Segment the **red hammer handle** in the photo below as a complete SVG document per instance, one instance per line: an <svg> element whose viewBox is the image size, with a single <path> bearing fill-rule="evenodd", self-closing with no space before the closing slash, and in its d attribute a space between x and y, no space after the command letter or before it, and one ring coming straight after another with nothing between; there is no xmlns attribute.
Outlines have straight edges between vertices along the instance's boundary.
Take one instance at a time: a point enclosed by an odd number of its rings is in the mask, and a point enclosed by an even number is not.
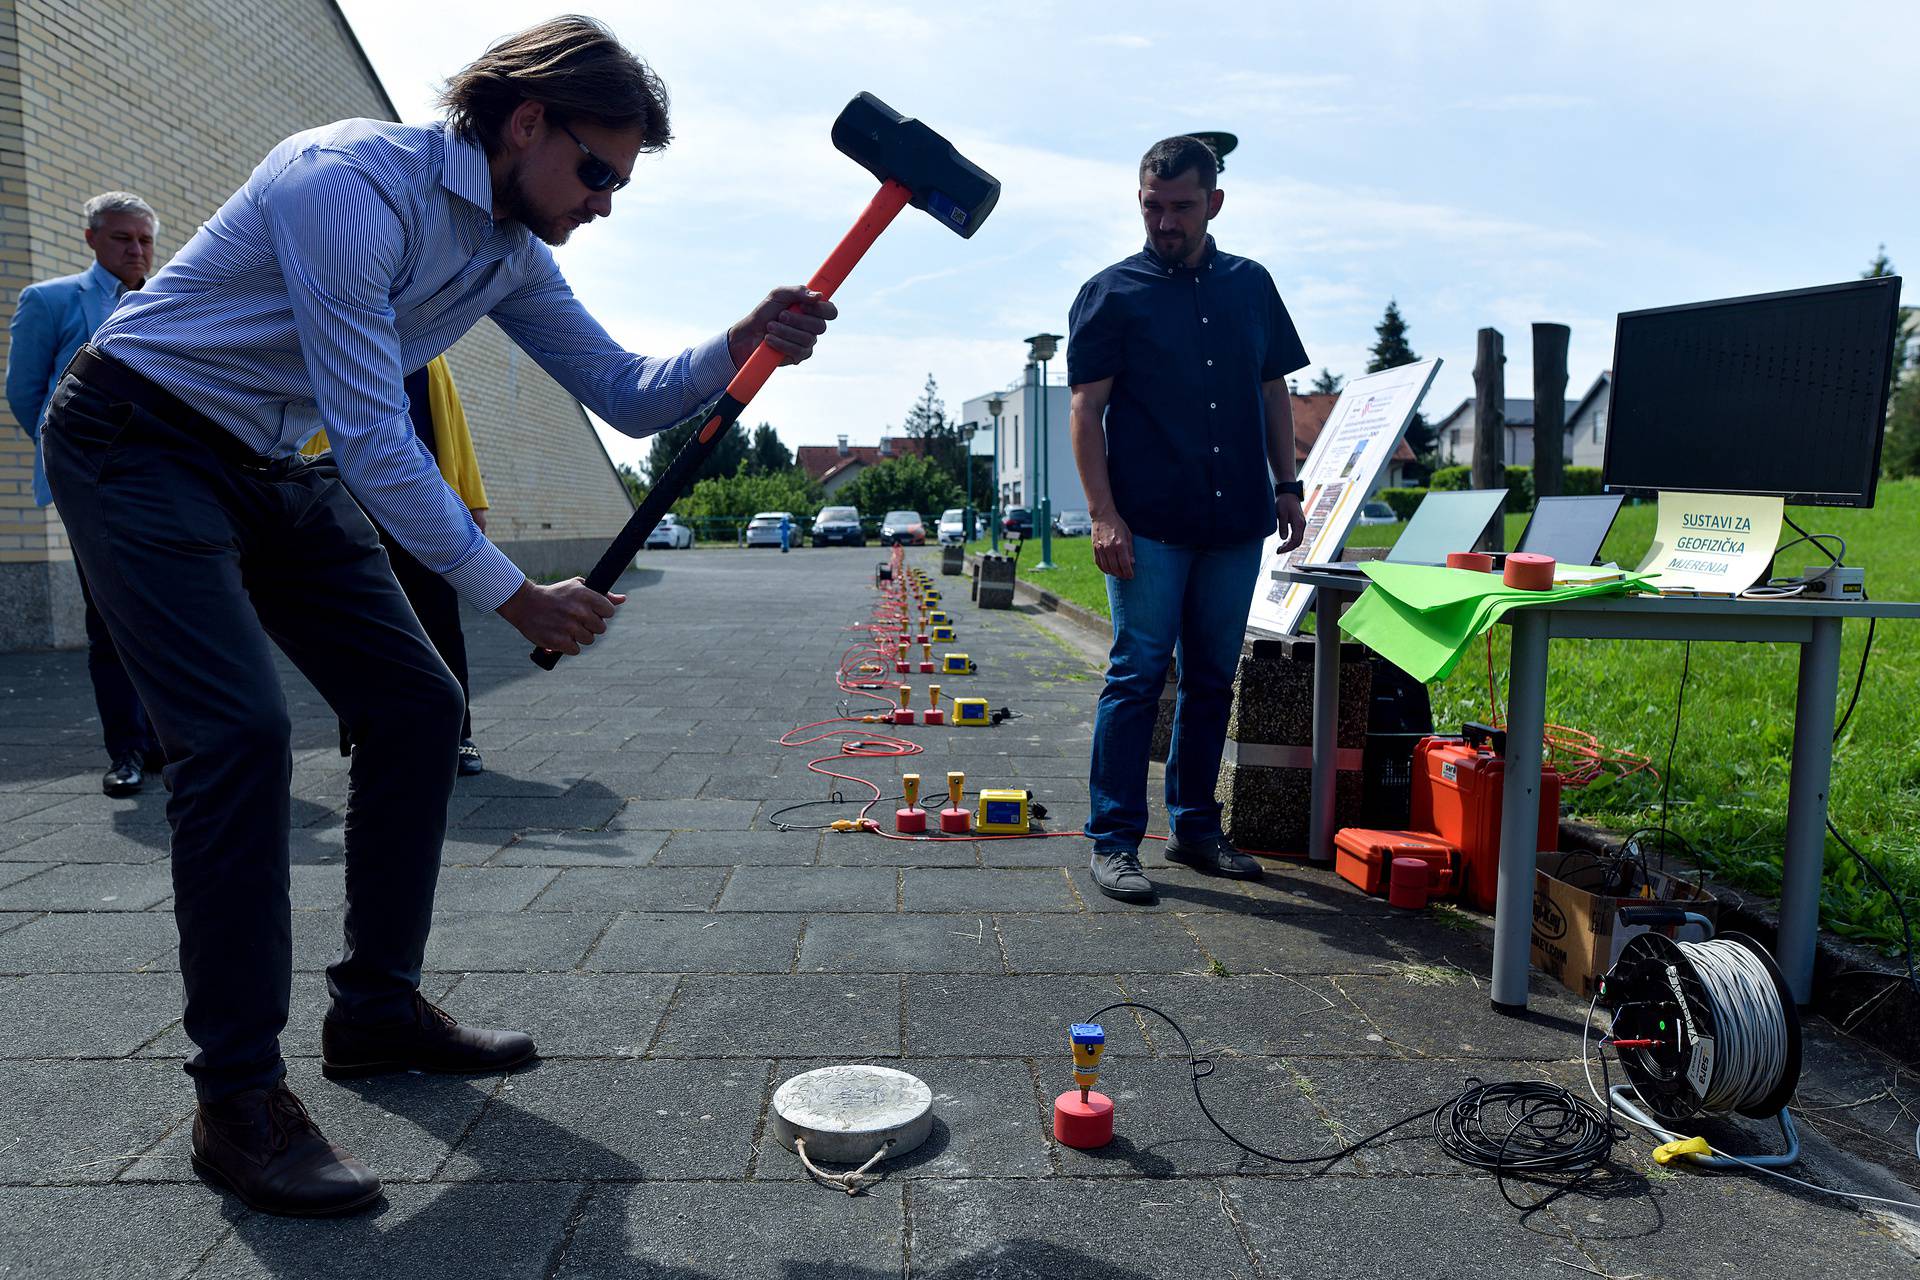
<svg viewBox="0 0 1920 1280"><path fill-rule="evenodd" d="M879 188L859 218L807 284L807 288L829 299L872 245L910 200L910 189L890 178ZM780 355L763 341L726 387L726 396L744 408L762 387L779 363ZM704 441L724 427L721 412L716 412L699 434Z"/></svg>
<svg viewBox="0 0 1920 1280"><path fill-rule="evenodd" d="M763 341L738 371L700 431L682 449L585 580L585 584L604 594L609 591L672 503L681 495L720 436L739 416L778 365L781 356ZM910 189L896 180L885 180L858 219L808 283L808 289L829 298L900 211L911 201ZM537 647L530 656L541 668L552 671L562 654Z"/></svg>

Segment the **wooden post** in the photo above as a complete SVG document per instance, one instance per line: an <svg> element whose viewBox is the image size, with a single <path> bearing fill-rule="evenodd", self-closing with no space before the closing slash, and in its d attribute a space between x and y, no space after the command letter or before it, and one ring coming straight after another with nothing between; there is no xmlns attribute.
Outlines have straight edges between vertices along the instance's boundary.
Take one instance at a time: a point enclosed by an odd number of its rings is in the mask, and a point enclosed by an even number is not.
<svg viewBox="0 0 1920 1280"><path fill-rule="evenodd" d="M1504 431L1504 364L1503 337L1499 331L1490 327L1479 330L1474 378L1476 393L1472 474L1473 486L1478 489L1505 488ZM1496 518L1483 545L1486 550L1504 551L1504 519Z"/></svg>
<svg viewBox="0 0 1920 1280"><path fill-rule="evenodd" d="M1570 335L1569 326L1552 323L1536 323L1532 325L1533 345L1534 457L1532 469L1535 499L1564 493L1565 394L1568 380L1567 364Z"/></svg>

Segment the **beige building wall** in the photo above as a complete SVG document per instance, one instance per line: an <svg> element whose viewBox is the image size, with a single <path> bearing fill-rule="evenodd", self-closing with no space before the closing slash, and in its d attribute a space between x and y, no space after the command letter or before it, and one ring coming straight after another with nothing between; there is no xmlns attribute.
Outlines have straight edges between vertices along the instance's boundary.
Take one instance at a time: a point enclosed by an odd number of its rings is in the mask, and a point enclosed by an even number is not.
<svg viewBox="0 0 1920 1280"><path fill-rule="evenodd" d="M81 207L94 193L119 188L135 191L156 208L163 222L157 261L163 262L241 183L270 148L290 133L349 116L396 118L392 106L333 0L0 0L0 345L20 290L32 282L82 270L92 261L82 236ZM528 573L543 577L585 571L632 509L624 488L580 407L487 321L449 353L494 508L490 532ZM85 636L71 553L56 511L32 503L32 446L0 403L0 650L82 644Z"/></svg>

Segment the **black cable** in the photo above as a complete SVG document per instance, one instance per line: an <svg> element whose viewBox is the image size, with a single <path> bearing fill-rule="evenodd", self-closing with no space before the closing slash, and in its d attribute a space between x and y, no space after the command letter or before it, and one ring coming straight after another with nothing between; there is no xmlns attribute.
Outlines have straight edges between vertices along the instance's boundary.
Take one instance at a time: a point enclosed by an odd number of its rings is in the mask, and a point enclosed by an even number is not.
<svg viewBox="0 0 1920 1280"><path fill-rule="evenodd" d="M1786 525L1799 535L1798 539L1783 545L1774 551L1775 558L1783 551L1801 542L1811 543L1827 556L1835 567L1841 566L1846 552L1846 544L1844 538L1839 535L1826 533L1812 535L1802 528L1783 512L1782 519ZM1838 555L1828 550L1822 543L1827 540L1839 542L1841 549Z"/></svg>
<svg viewBox="0 0 1920 1280"><path fill-rule="evenodd" d="M1916 992L1920 994L1920 976L1916 976L1913 932L1905 906L1887 877L1850 842L1840 832L1829 817L1826 823L1827 829L1846 850L1874 879L1891 902L1901 922L1905 944L1905 964L1908 981Z"/></svg>
<svg viewBox="0 0 1920 1280"><path fill-rule="evenodd" d="M1864 677L1874 641L1877 619L1869 617L1869 628L1856 676L1856 682L1845 712L1836 726L1833 736L1833 740L1836 744L1849 722L1857 704L1863 687Z"/></svg>
<svg viewBox="0 0 1920 1280"><path fill-rule="evenodd" d="M1451 1158L1494 1172L1504 1200L1524 1213L1540 1206L1516 1202L1504 1187L1507 1177L1559 1173L1586 1174L1609 1158L1613 1143L1625 1135L1605 1116L1561 1087L1541 1082L1486 1083L1469 1076L1466 1090L1449 1101L1412 1113L1338 1150L1308 1157L1281 1156L1255 1147L1229 1131L1207 1107L1199 1082L1214 1072L1214 1062L1195 1053L1185 1032L1171 1016L1150 1005L1124 1000L1101 1008L1083 1021L1091 1022L1116 1009L1140 1009L1165 1021L1180 1038L1189 1060L1195 1102L1205 1118L1230 1144L1262 1160L1284 1165L1328 1165L1417 1120L1432 1116L1436 1141ZM1503 1134L1489 1127L1487 1117L1502 1103L1508 1126Z"/></svg>
<svg viewBox="0 0 1920 1280"><path fill-rule="evenodd" d="M1670 831L1669 814L1673 759L1681 724L1685 693L1690 671L1690 659L1691 641L1686 641L1683 650L1683 670L1676 699L1676 709L1671 737L1662 776L1660 831L1663 837Z"/></svg>

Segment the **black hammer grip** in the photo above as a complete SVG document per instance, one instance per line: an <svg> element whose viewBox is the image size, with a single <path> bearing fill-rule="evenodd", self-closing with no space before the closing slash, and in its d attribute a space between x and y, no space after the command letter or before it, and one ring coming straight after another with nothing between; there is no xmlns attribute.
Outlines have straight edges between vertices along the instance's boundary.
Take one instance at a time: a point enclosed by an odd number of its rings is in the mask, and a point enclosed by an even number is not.
<svg viewBox="0 0 1920 1280"><path fill-rule="evenodd" d="M691 483L697 471L746 406L729 395L722 395L700 431L687 441L585 579L586 586L604 595L609 592L667 511ZM561 652L536 647L531 656L533 661L545 670L552 670L562 656Z"/></svg>

